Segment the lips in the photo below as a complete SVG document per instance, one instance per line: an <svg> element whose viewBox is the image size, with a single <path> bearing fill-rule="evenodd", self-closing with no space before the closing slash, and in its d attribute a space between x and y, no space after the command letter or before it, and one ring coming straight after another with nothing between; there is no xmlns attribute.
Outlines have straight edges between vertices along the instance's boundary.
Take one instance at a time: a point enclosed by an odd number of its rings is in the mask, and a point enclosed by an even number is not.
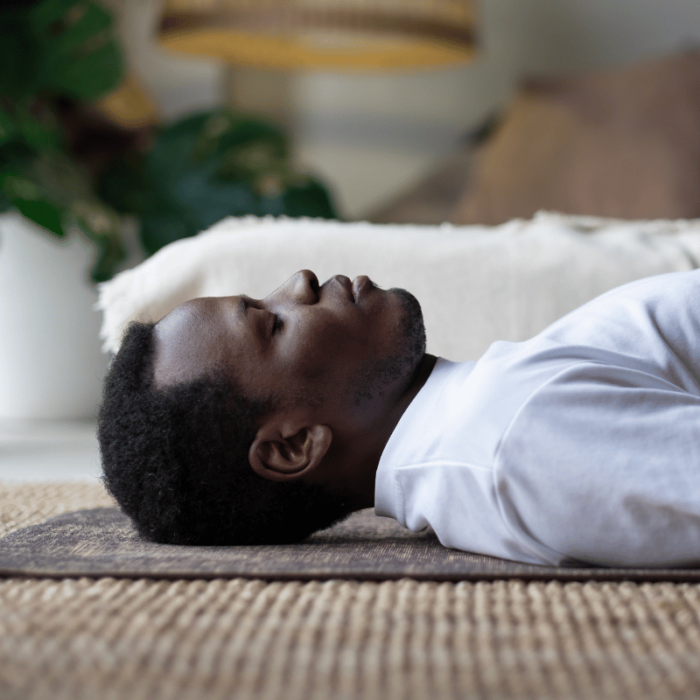
<svg viewBox="0 0 700 700"><path fill-rule="evenodd" d="M347 276L343 275L335 275L331 280L338 284L343 290L347 293L349 301L355 302L352 284L350 280Z"/></svg>
<svg viewBox="0 0 700 700"><path fill-rule="evenodd" d="M359 276L351 281L346 275L336 275L321 286L325 287L329 283L334 282L346 292L349 301L356 303L370 290L375 286L368 276L364 275Z"/></svg>

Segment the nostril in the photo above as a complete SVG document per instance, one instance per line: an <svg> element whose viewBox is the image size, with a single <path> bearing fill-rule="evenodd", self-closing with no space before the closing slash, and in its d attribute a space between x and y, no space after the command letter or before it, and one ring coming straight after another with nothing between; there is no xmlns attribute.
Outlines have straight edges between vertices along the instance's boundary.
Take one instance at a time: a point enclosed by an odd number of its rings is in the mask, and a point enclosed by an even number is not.
<svg viewBox="0 0 700 700"><path fill-rule="evenodd" d="M315 273L309 270L302 270L301 273L306 284L311 291L315 297L318 297L320 289L319 281Z"/></svg>

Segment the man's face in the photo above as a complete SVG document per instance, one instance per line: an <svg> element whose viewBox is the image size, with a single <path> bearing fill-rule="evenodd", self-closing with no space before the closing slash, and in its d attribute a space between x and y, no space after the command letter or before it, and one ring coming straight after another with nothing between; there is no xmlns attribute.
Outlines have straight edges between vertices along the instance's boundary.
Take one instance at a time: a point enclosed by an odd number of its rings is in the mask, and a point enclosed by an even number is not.
<svg viewBox="0 0 700 700"><path fill-rule="evenodd" d="M419 303L404 290L380 290L365 276L352 281L339 274L321 285L311 271L301 271L264 299L256 300L243 296L200 298L181 305L156 325L156 351L154 378L157 387L193 380L212 370L222 371L236 381L247 396L260 399L275 397L283 404L308 403L332 411L342 411L371 419L373 406L378 409L402 393L412 380L425 351L425 334Z"/></svg>

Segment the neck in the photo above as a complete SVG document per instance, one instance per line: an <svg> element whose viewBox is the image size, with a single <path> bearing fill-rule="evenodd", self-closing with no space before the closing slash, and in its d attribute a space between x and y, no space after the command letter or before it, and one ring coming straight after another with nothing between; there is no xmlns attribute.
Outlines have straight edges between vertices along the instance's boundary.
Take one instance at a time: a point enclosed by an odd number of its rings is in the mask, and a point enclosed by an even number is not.
<svg viewBox="0 0 700 700"><path fill-rule="evenodd" d="M382 452L396 426L410 404L425 384L433 369L437 360L437 356L425 354L415 371L406 389L395 404L392 410L387 413L387 418L382 428L382 439L381 450ZM377 458L377 467L379 459L380 454Z"/></svg>
<svg viewBox="0 0 700 700"><path fill-rule="evenodd" d="M373 425L372 435L353 440L352 445L344 445L338 468L335 473L339 475L344 483L338 484L342 489L349 493L351 511L374 506L375 477L381 455L390 437L407 408L425 384L435 365L437 359L434 355L425 354L402 393L380 420ZM347 484L348 476L353 484Z"/></svg>

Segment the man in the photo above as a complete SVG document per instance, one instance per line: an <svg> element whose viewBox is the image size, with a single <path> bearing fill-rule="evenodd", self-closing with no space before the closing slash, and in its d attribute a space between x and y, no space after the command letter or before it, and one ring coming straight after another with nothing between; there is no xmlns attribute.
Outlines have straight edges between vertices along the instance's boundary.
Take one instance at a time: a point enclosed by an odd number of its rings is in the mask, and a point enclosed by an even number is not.
<svg viewBox="0 0 700 700"><path fill-rule="evenodd" d="M107 378L99 430L106 485L145 537L165 542L224 544L296 541L357 509L371 506L415 531L431 526L445 546L532 563L557 564L570 560L606 565L685 565L700 562L700 272L666 274L625 285L581 307L525 343L496 342L478 362L454 363L425 354L425 337L419 303L405 290L381 290L365 277L336 276L320 286L314 274L303 270L262 301L243 296L198 299L185 303L156 324L134 324L128 331Z"/></svg>

